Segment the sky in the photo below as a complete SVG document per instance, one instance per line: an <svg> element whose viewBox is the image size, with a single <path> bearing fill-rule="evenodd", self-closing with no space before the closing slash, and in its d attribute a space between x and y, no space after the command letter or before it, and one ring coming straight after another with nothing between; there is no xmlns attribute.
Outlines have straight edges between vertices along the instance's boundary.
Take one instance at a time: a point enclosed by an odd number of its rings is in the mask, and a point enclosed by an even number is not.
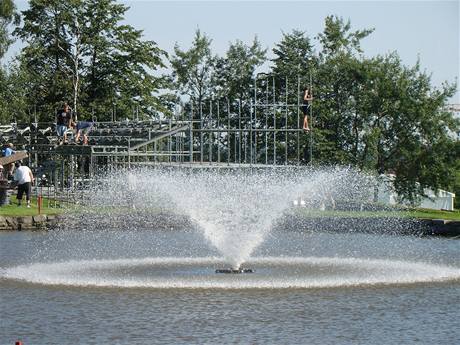
<svg viewBox="0 0 460 345"><path fill-rule="evenodd" d="M396 51L406 66L413 66L419 58L423 70L432 75L432 84L438 87L445 81L456 82L460 74L460 0L444 1L416 1L412 0L396 1L306 1L194 1L118 0L130 7L125 16L125 21L137 29L144 29L144 38L156 41L160 48L172 53L176 42L182 50L189 48L197 27L212 39L212 49L215 54L224 55L230 43L238 39L250 45L256 34L263 47L268 48L269 58L273 56L271 50L282 38L283 32L288 33L295 29L304 31L312 38L323 30L325 16L336 15L351 22L352 30L375 28L374 32L362 41L361 45L366 56L370 57ZM9 58L20 50L22 44L18 42L8 52ZM27 8L27 1L16 1L18 9L23 10ZM460 103L460 91L453 97L452 103Z"/></svg>

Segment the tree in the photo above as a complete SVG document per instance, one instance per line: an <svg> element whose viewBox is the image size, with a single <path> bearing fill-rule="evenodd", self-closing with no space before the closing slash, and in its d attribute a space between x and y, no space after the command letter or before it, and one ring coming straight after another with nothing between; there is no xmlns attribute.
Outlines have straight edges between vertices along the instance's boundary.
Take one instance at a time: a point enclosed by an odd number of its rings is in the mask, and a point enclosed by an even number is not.
<svg viewBox="0 0 460 345"><path fill-rule="evenodd" d="M251 116L250 107L254 88L254 84L256 77L255 72L257 67L261 66L266 60L266 49L262 48L259 41L256 36L251 44L247 45L238 39L235 43L230 44L225 56L220 58L216 59L215 69L213 81L214 95L219 103L221 109L225 109L219 119L219 125L228 128L236 128L248 126L257 126L261 123ZM233 145L231 141L236 140L236 136L227 135L223 138L222 145L223 151L226 152L229 145Z"/></svg>
<svg viewBox="0 0 460 345"><path fill-rule="evenodd" d="M321 57L331 57L340 54L347 54L351 55L356 52L361 53L362 51L360 45L361 40L371 34L375 30L373 29L357 30L351 33L351 24L349 20L345 23L343 18L331 15L325 18L325 28L318 36L319 41L322 46Z"/></svg>
<svg viewBox="0 0 460 345"><path fill-rule="evenodd" d="M456 172L455 174L455 178L450 187L453 189L451 189L455 194L456 195L454 207L458 210L460 210L460 140L456 140L455 151L457 157L458 157L455 164L453 168L454 168Z"/></svg>
<svg viewBox="0 0 460 345"><path fill-rule="evenodd" d="M365 88L362 77L365 63L360 55L361 51L360 44L361 40L371 34L373 29L351 31L351 24L336 16L327 16L325 20L325 26L323 32L318 35L318 40L322 48L318 55L318 67L314 74L315 118L315 138L313 148L315 159L322 163L331 164L335 163L346 164L355 164L353 153L359 145L357 139L361 133L359 128L367 121L356 111L361 103L361 93Z"/></svg>
<svg viewBox="0 0 460 345"><path fill-rule="evenodd" d="M16 12L16 8L12 0L2 0L0 3L0 60L3 58L13 40L9 32L9 27L11 24L18 25L20 18L19 14ZM12 82L14 79L14 73L9 71L0 64L0 121L5 122L12 122L11 113L11 101L17 99L17 93L15 93L12 87Z"/></svg>
<svg viewBox="0 0 460 345"><path fill-rule="evenodd" d="M284 33L281 41L274 46L273 51L275 57L272 61L274 64L272 68L272 76L277 87L280 91L279 96L287 92L287 100L289 104L297 104L302 102L300 91L305 87L310 85L310 79L315 75L318 63L318 59L313 49L311 41L306 32L298 30L294 30L290 33ZM287 118L287 123L284 124L282 113L278 113L277 126L279 128L284 125L293 128L301 128L302 117L299 108L289 108ZM300 146L304 148L304 159L309 161L309 149L312 137L305 135L297 134ZM293 151L289 153L292 159L297 159L297 153ZM276 99L271 102L285 102L286 99ZM286 138L286 142L290 139ZM315 94L316 90L312 92Z"/></svg>
<svg viewBox="0 0 460 345"><path fill-rule="evenodd" d="M140 106L142 112L152 115L158 110L165 111L164 102L153 93L165 87L167 83L163 77L157 77L152 74L159 68L164 67L162 59L168 55L158 47L154 41L142 41L142 32L128 25L119 25L128 9L125 5L119 4L112 0L87 0L82 14L87 20L84 32L84 42L86 46L84 71L85 81L83 88L83 101L87 106L87 110L99 114L103 114L107 121L109 114L108 109L117 108L117 113L128 116L133 106Z"/></svg>
<svg viewBox="0 0 460 345"><path fill-rule="evenodd" d="M172 75L175 81L175 85L181 93L189 96L197 109L201 109L203 101L210 95L213 89L212 83L212 79L216 57L212 55L210 47L212 40L204 34L203 35L199 29L195 31L195 36L190 49L184 51L176 44L174 48L175 54L171 59L171 63L173 71Z"/></svg>
<svg viewBox="0 0 460 345"><path fill-rule="evenodd" d="M80 89L80 64L87 48L84 43L83 39L84 29L81 22L80 15L84 4L78 1L74 3L70 2L66 4L69 5L68 13L69 11L69 21L67 27L69 38L69 45L68 49L61 48L67 55L72 73L73 97L73 110L75 114L75 121L78 121L78 100Z"/></svg>
<svg viewBox="0 0 460 345"><path fill-rule="evenodd" d="M69 63L68 51L71 44L67 24L72 17L69 11L73 5L79 4L79 0L73 0L69 3L56 0L30 0L28 9L23 12L23 25L15 30L15 34L27 44L22 50L20 60L24 68L29 72L36 84L36 89L41 91L36 94L36 98L31 100L31 106L37 104L42 106L41 112L44 119L49 120L54 117L55 109L72 94L72 80L67 76L72 75L72 67Z"/></svg>
<svg viewBox="0 0 460 345"><path fill-rule="evenodd" d="M456 158L455 141L451 134L459 130L460 121L444 110L449 98L455 93L455 86L447 84L440 89L432 88L429 76L421 71L418 63L412 68L408 68L402 65L395 53L383 58L377 58L377 72L374 82L374 87L371 92L368 110L373 115L371 125L379 130L375 140L377 159L375 168L379 173L392 171L396 174L395 187L398 193L410 201L415 201L419 195L423 195L424 188L447 188L455 178L455 170Z"/></svg>
<svg viewBox="0 0 460 345"><path fill-rule="evenodd" d="M34 101L45 106L44 114L48 119L58 104L73 95L74 110L80 109L82 116L89 116L95 109L100 115L99 120L110 119L109 109L116 106L119 116L130 116L132 104L137 103L147 112L152 113L161 108L160 99L154 94L162 85L162 78L153 76L154 71L163 66L162 59L167 54L157 47L155 41L142 41L142 32L120 22L128 8L121 4L116 4L114 0L72 0L64 2L53 0L31 0L29 9L24 12L24 24L15 33L29 44L23 49L21 61L34 76L38 89L43 90Z"/></svg>
<svg viewBox="0 0 460 345"><path fill-rule="evenodd" d="M266 49L262 48L256 36L251 45L245 45L242 41L238 40L229 46L225 58L221 61L218 72L221 76L221 80L218 84L225 92L222 94L233 99L240 99L238 100L248 99L252 93L251 88L253 85L255 77L255 70L265 62L266 58Z"/></svg>
<svg viewBox="0 0 460 345"><path fill-rule="evenodd" d="M4 56L9 46L13 41L9 34L8 27L11 24L19 25L20 15L16 12L16 8L13 0L2 0L0 3L0 60Z"/></svg>
<svg viewBox="0 0 460 345"><path fill-rule="evenodd" d="M314 53L310 38L309 38L304 31L294 30L290 33L284 33L281 41L274 46L273 51L275 58L272 60L274 64L272 70L274 74L281 78L287 77L290 80L297 83L297 78L301 77L301 85L309 84L309 72L314 68L317 63L317 59Z"/></svg>

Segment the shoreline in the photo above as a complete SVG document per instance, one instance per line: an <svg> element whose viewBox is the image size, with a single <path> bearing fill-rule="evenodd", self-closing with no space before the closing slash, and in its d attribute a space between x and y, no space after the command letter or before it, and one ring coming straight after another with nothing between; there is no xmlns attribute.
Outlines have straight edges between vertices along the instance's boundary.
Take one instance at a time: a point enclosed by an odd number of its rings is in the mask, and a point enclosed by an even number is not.
<svg viewBox="0 0 460 345"><path fill-rule="evenodd" d="M25 216L0 216L0 231L29 231L46 230L51 228L57 225L59 221L59 216L53 215L39 214L41 215Z"/></svg>
<svg viewBox="0 0 460 345"><path fill-rule="evenodd" d="M386 227L388 218L364 218L344 217L344 218L325 216L326 217L304 217L298 215L283 219L280 224L275 225L275 227L292 227L298 229L304 229L319 228L325 231L332 232L350 232L373 233L387 233ZM52 229L65 219L65 215L54 215L40 214L42 215L24 216L0 216L0 231L40 231ZM456 220L436 219L421 219L413 218L408 223L412 223L408 230L400 233L404 235L431 236L441 236L456 237L460 236L460 221Z"/></svg>

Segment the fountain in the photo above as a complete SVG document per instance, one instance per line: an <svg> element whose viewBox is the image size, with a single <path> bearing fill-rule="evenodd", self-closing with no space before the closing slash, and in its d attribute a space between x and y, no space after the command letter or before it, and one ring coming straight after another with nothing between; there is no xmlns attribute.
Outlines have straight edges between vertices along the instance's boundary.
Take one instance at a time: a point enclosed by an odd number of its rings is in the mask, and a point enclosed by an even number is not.
<svg viewBox="0 0 460 345"><path fill-rule="evenodd" d="M307 288L442 281L460 279L460 269L456 266L406 259L407 247L398 250L399 242L390 237L363 235L356 241L357 235L351 232L336 235L309 228L302 229L293 221L311 213L320 218L332 207L369 207L374 191L374 177L346 168L311 169L286 167L275 169L193 169L161 168L122 172L96 179L93 188L81 199L86 207L70 214L62 228L52 232L34 258L35 262L8 268L2 273L3 277L35 283L73 286L179 288ZM406 228L410 222L391 217L385 226L396 233L398 228ZM306 208L293 208L293 202L302 196ZM393 258L389 256L385 246L397 253ZM408 236L404 246L412 240Z"/></svg>

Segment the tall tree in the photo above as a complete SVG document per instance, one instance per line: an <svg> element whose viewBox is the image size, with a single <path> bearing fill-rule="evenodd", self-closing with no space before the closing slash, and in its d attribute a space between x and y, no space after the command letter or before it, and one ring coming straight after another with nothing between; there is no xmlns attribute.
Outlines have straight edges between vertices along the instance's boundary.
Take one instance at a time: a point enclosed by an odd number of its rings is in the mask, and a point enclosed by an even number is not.
<svg viewBox="0 0 460 345"><path fill-rule="evenodd" d="M44 107L43 114L48 120L53 117L56 107L63 101L69 99L72 94L72 79L68 77L72 75L72 68L69 63L68 51L70 46L70 41L67 24L72 17L69 10L73 4L78 4L79 0L72 0L68 3L57 0L30 0L28 9L23 12L23 25L14 31L26 44L22 51L21 61L32 76L35 81L37 89L41 91L36 98L31 101Z"/></svg>
<svg viewBox="0 0 460 345"><path fill-rule="evenodd" d="M266 49L263 48L256 36L251 45L247 45L238 39L235 43L230 44L225 57L221 62L219 73L221 77L221 81L219 84L225 92L225 95L233 99L240 99L238 100L248 99L252 93L251 89L253 85L255 77L255 72L256 68L262 65L266 60Z"/></svg>
<svg viewBox="0 0 460 345"><path fill-rule="evenodd" d="M275 74L281 78L288 78L291 80L296 82L299 76L301 79L301 84L303 85L309 82L309 72L314 68L317 63L312 44L310 39L305 32L298 30L294 30L290 33L283 33L283 36L280 42L276 44L272 51L276 57L272 60L274 64L272 69Z"/></svg>
<svg viewBox="0 0 460 345"><path fill-rule="evenodd" d="M325 17L325 27L322 33L318 34L319 41L322 46L321 56L333 56L339 54L352 54L356 52L361 53L361 40L371 34L375 29L368 29L351 31L351 25L350 21L344 22L343 18L333 15Z"/></svg>
<svg viewBox="0 0 460 345"><path fill-rule="evenodd" d="M274 82L279 91L279 97L275 96L274 102L285 102L287 97L288 104L293 104L302 103L302 95L301 90L307 86L313 86L313 94L316 95L315 85L310 85L312 79L315 75L318 63L318 59L315 54L311 40L305 31L293 30L291 33L283 33L281 41L274 46L273 50L274 56L272 70L273 78L272 82ZM299 108L291 108L287 110L288 114L280 112L277 115L277 127L286 126L293 128L302 128L301 122L303 118ZM298 134L299 143L304 149L304 155L305 160L309 160L309 150L311 139L311 135ZM292 159L297 159L297 154L294 149L290 154Z"/></svg>
<svg viewBox="0 0 460 345"><path fill-rule="evenodd" d="M171 63L173 71L173 75L177 88L184 94L189 96L196 107L201 109L203 101L210 95L213 89L212 83L212 79L216 58L211 51L211 42L213 41L199 30L196 30L194 39L191 47L187 50L183 50L176 44L174 50L176 55L171 58Z"/></svg>
<svg viewBox="0 0 460 345"><path fill-rule="evenodd" d="M142 32L121 23L127 7L112 0L71 0L64 2L53 0L31 0L29 9L24 12L24 25L15 32L28 44L23 50L22 59L31 73L36 77L37 85L43 92L36 101L40 104L45 104L48 117L57 104L73 96L74 108L80 109L80 113L86 116L94 110L100 115L98 119L105 120L110 119L110 110L116 106L119 116L129 116L132 111L132 104L137 103L147 112L152 113L161 108L159 98L154 94L162 85L162 78L153 76L155 70L163 66L162 59L166 54L152 41L142 41Z"/></svg>
<svg viewBox="0 0 460 345"><path fill-rule="evenodd" d="M214 93L221 109L225 110L220 115L220 126L237 128L241 125L243 127L252 125L257 126L257 119L251 115L251 110L250 106L254 89L254 83L256 78L255 71L260 66L266 61L266 49L263 48L256 36L249 46L239 40L230 44L225 56L217 59L213 81ZM222 138L222 151L230 153L228 147L235 144L233 140L237 140L235 136L227 135ZM235 159L235 157L230 157L230 159Z"/></svg>
<svg viewBox="0 0 460 345"><path fill-rule="evenodd" d="M26 70L22 69L20 64L16 62L10 62L5 70L0 69L0 123L25 122L29 121L29 117L34 111L34 109L30 107L29 100L34 97L36 92L40 92L34 88L34 84L32 79Z"/></svg>
<svg viewBox="0 0 460 345"><path fill-rule="evenodd" d="M143 112L152 115L158 110L165 111L164 105L159 96L154 94L158 90L164 88L166 84L164 78L155 76L155 71L164 66L162 59L168 55L158 47L154 41L142 41L142 31L136 30L131 26L120 24L128 7L113 0L87 0L85 4L83 15L87 20L84 32L84 42L86 46L84 71L85 79L83 94L84 102L90 110L100 114L110 114L107 110L117 106L117 112L126 116L130 113L133 106L140 106Z"/></svg>
<svg viewBox="0 0 460 345"><path fill-rule="evenodd" d="M20 17L16 10L15 4L14 4L13 0L2 0L0 3L0 60L4 56L9 46L13 41L9 33L8 28L10 24L15 24L15 25L19 24Z"/></svg>
<svg viewBox="0 0 460 345"><path fill-rule="evenodd" d="M372 33L373 29L358 30L352 31L350 22L336 16L327 16L325 20L325 26L322 33L318 34L318 39L321 46L318 56L318 67L314 74L314 111L316 122L313 145L312 149L316 158L320 162L329 164L336 162L347 164L353 161L350 153L354 146L353 135L359 132L356 127L361 120L354 110L359 99L359 93L362 87L360 83L362 71L361 52L360 44L362 39Z"/></svg>
<svg viewBox="0 0 460 345"><path fill-rule="evenodd" d="M10 34L9 29L10 25L15 25L19 24L20 17L16 10L13 0L2 0L0 3L0 60L3 58L13 40ZM12 99L17 100L19 95L13 90L12 83L14 79L14 72L7 69L0 63L0 121L4 122L4 123L12 121L11 110Z"/></svg>
<svg viewBox="0 0 460 345"><path fill-rule="evenodd" d="M429 76L421 71L418 63L412 68L405 67L395 53L390 55L373 59L372 87L363 92L365 99L363 111L370 115L367 122L370 130L375 132L372 143L375 159L374 169L381 173L393 171L396 175L395 186L397 191L407 199L412 201L428 187L435 189L449 186L455 178L456 153L455 140L451 134L459 130L460 121L444 110L449 98L455 93L455 86L447 84L440 89L433 88ZM363 155L368 152L367 148L370 143L366 141L362 143Z"/></svg>

